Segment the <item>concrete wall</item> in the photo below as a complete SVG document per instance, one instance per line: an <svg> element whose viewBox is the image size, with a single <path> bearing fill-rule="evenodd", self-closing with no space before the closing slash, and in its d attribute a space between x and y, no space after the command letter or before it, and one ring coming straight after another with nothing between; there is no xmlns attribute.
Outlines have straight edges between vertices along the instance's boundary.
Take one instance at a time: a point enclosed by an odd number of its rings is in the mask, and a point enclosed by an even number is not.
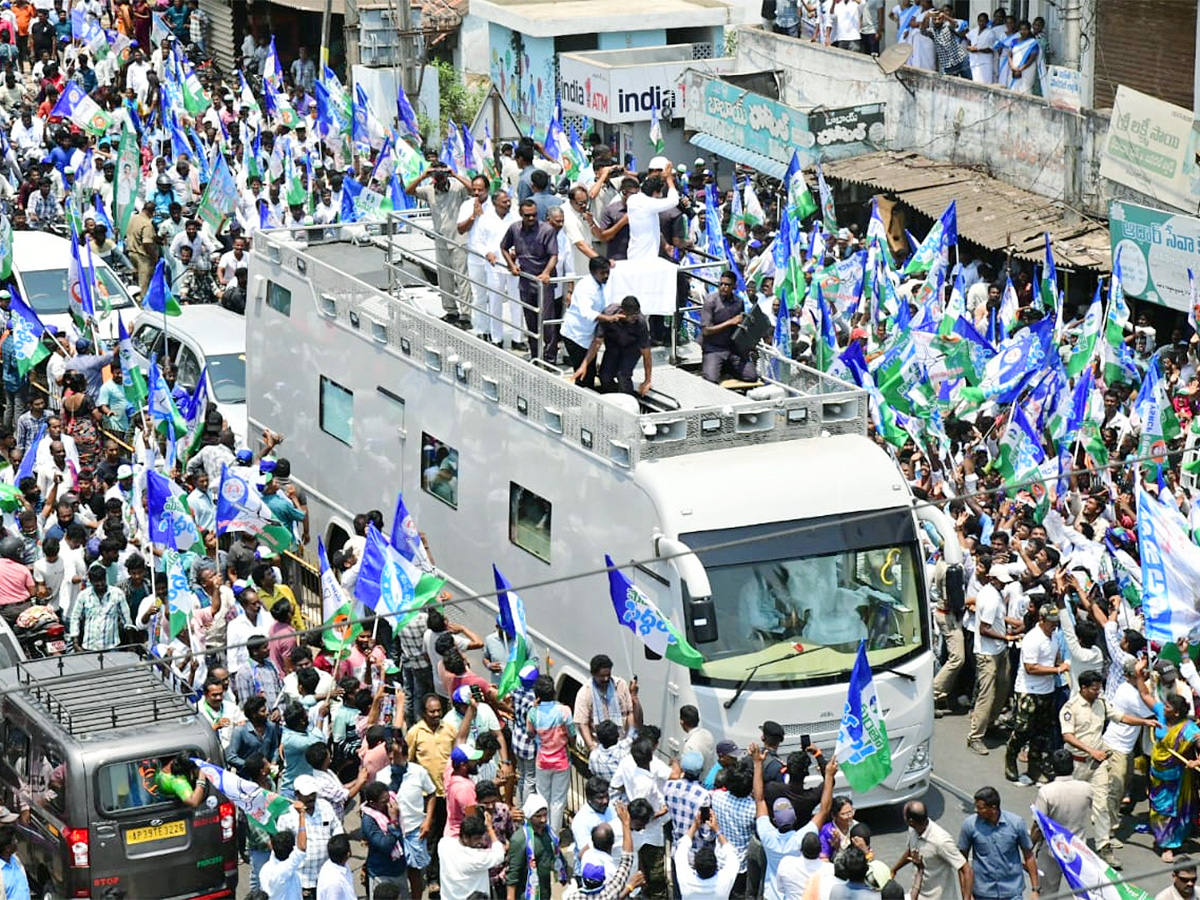
<svg viewBox="0 0 1200 900"><path fill-rule="evenodd" d="M1155 204L1149 199L1098 177L1099 155L1108 126L1108 113L1086 110L1081 116L1050 108L1042 99L906 67L894 76L885 75L871 57L744 27L738 30L737 51L739 71L782 69L781 103L802 108L886 102L886 149L915 152L935 160L986 167L993 176L1096 216L1107 217L1107 203L1115 196Z"/></svg>

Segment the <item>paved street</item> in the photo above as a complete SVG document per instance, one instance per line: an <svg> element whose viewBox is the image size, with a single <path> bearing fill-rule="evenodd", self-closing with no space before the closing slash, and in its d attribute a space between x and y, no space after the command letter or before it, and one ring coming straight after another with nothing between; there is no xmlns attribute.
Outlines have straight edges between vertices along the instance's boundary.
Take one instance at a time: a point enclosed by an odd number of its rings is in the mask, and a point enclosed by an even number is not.
<svg viewBox="0 0 1200 900"><path fill-rule="evenodd" d="M931 815L956 838L963 819L973 812L972 794L981 786L990 785L1000 790L1004 808L1030 820L1029 808L1036 794L1036 787L1023 787L1007 782L1003 776L1003 742L996 736L986 741L993 751L988 757L980 757L966 749L965 743L968 726L968 715L946 717L936 722L933 746L935 785L925 797ZM1123 874L1152 895L1170 884L1170 875L1161 874L1162 863L1153 852L1151 836L1147 833L1135 833L1134 826L1147 824L1145 803L1143 799L1137 807L1137 816L1129 819L1118 834L1126 846L1119 854L1124 864ZM863 812L859 817L873 829L873 848L880 858L892 865L904 850L905 838L899 810L881 809ZM900 875L906 887L911 884L911 867ZM1199 848L1193 844L1184 848L1195 854ZM1140 793L1144 795L1144 787L1136 786ZM1150 872L1156 873L1147 877L1139 877Z"/></svg>

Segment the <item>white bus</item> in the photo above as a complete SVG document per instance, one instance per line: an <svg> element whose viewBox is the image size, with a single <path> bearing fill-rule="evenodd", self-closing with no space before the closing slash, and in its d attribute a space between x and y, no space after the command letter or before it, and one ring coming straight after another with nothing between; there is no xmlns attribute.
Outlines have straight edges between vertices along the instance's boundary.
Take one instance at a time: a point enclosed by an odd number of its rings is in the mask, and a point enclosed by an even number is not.
<svg viewBox="0 0 1200 900"><path fill-rule="evenodd" d="M663 753L679 748L679 707L694 704L705 727L746 747L766 719L784 726L783 753L799 748L803 735L828 752L835 742L858 641L865 637L892 746L893 772L884 784L856 801L859 806L890 804L925 793L931 772L933 654L924 557L917 536L925 518L946 536L947 561L960 561L949 523L937 510L917 506L895 462L866 437L867 399L861 390L792 364L770 399L754 400L665 363L653 367L654 390L679 408L636 413L439 320L440 306L425 278L434 267L429 242L414 232L365 246L315 240L301 246L279 231L256 234L250 265L246 352L249 432L283 432L295 479L308 492L312 531L335 549L352 533L353 515L375 508L389 513L399 490L455 595L491 593L494 562L523 596L531 638L566 702L589 680L589 658L607 652L618 674L638 677L646 720L664 727ZM650 656L616 620L603 567L606 552L681 630L706 659L696 671ZM489 597L464 603L451 612L481 634L494 628L496 601Z"/></svg>

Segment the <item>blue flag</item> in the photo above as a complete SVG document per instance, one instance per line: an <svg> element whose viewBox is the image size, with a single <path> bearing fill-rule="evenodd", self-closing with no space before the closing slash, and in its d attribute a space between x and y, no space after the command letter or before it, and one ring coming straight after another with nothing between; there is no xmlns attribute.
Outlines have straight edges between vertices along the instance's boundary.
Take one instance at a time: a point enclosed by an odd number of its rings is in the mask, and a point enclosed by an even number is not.
<svg viewBox="0 0 1200 900"><path fill-rule="evenodd" d="M1045 365L1049 352L1054 323L1052 319L1043 319L1026 328L1020 330L1000 346L998 355L988 362L979 386L964 388L962 392L963 398L975 404L990 399L1002 404L1014 402L1031 380Z"/></svg>
<svg viewBox="0 0 1200 900"><path fill-rule="evenodd" d="M399 121L411 136L418 137L420 133L418 122L415 112L402 87L398 87L397 103L398 117Z"/></svg>
<svg viewBox="0 0 1200 900"><path fill-rule="evenodd" d="M356 201L363 190L363 186L355 179L347 174L343 179L342 202L340 220L345 223L352 223L358 221L358 214Z"/></svg>
<svg viewBox="0 0 1200 900"><path fill-rule="evenodd" d="M18 489L23 478L34 476L36 457L41 444L47 436L47 423L49 416L44 416L33 439L22 458L14 477L14 484Z"/></svg>
<svg viewBox="0 0 1200 900"><path fill-rule="evenodd" d="M407 510L402 494L398 494L396 506L393 518L390 544L395 551L418 567L427 570L432 570L432 565L421 539L421 536L412 517Z"/></svg>
<svg viewBox="0 0 1200 900"><path fill-rule="evenodd" d="M701 668L704 663L702 655L690 645L669 618L663 615L656 605L617 568L611 557L606 555L611 599L618 624L632 632L649 650L672 661L693 669Z"/></svg>
<svg viewBox="0 0 1200 900"><path fill-rule="evenodd" d="M365 539L365 543L354 591L355 598L368 609L374 611L379 603L384 568L389 565L393 555L386 540L372 524L368 524Z"/></svg>
<svg viewBox="0 0 1200 900"><path fill-rule="evenodd" d="M879 706L866 649L866 642L861 640L850 679L848 693L835 750L835 757L848 784L856 793L865 793L884 781L892 770L890 747L885 723Z"/></svg>

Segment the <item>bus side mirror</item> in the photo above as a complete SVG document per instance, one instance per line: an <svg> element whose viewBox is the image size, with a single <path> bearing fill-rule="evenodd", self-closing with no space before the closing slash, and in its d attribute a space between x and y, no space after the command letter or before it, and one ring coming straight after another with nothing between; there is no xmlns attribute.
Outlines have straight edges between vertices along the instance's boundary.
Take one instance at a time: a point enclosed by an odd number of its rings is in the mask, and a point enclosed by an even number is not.
<svg viewBox="0 0 1200 900"><path fill-rule="evenodd" d="M953 614L961 617L965 609L965 579L962 565L951 565L946 568L944 586L946 609Z"/></svg>
<svg viewBox="0 0 1200 900"><path fill-rule="evenodd" d="M718 628L715 615L715 606L711 598L699 598L686 601L686 611L689 633L693 643L698 644L712 643L718 640Z"/></svg>

